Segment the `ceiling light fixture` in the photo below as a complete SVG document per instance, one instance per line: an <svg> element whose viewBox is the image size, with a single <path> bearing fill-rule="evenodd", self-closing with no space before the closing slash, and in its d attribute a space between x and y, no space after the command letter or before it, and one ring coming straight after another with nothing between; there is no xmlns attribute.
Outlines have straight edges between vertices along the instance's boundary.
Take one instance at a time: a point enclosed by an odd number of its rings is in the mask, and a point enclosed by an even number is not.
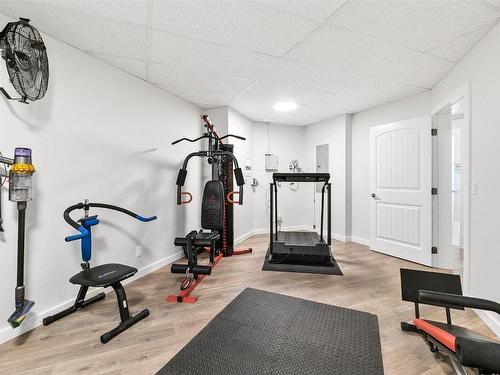
<svg viewBox="0 0 500 375"><path fill-rule="evenodd" d="M298 105L297 103L293 102L278 102L280 103L276 103L273 107L274 110L278 112L288 112L297 109Z"/></svg>

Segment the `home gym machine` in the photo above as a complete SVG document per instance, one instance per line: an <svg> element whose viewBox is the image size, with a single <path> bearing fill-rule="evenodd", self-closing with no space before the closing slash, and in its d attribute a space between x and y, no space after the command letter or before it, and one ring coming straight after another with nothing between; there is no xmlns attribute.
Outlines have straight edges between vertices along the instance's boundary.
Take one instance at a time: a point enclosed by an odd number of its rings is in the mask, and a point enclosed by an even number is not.
<svg viewBox="0 0 500 375"><path fill-rule="evenodd" d="M15 292L15 310L12 315L7 319L12 328L16 328L21 325L34 305L34 302L25 298L24 273L25 241L25 214L27 207L27 202L32 200L33 196L33 176L35 169L32 163L32 151L28 148L16 148L14 154L14 159L12 159L0 156L0 163L6 165L11 166L8 176L4 168L4 173L0 172L0 180L2 177L9 179L9 200L17 203L18 217L17 267L17 282ZM1 213L0 211L0 228L3 232ZM0 202L1 200L1 191L0 193Z"/></svg>
<svg viewBox="0 0 500 375"><path fill-rule="evenodd" d="M173 145L183 141L194 142L204 139L208 139L208 149L191 153L186 157L177 177L177 205L189 204L192 200L192 193L182 191L186 178L188 162L193 157L207 158L208 162L212 168L212 179L205 184L202 201L201 220L202 230L193 230L184 237L177 237L173 243L177 246L182 246L187 260L187 264L173 264L170 271L187 275L181 284L179 295L168 295L167 302L196 303L197 297L189 296L206 276L211 274L212 270L223 257L252 253L252 249L234 249L234 227L233 204L243 205L243 186L245 182L242 171L233 152L233 145L223 143L224 140L231 137L245 141L244 137L231 134L219 137L207 115L202 116L206 130L203 135L195 139L184 138L174 141ZM198 255L201 251L209 253L209 265L198 265ZM238 191L233 191L233 169L236 182L239 187ZM187 200L183 200L183 196L187 196ZM211 232L203 232L204 229ZM237 196L237 200L233 199Z"/></svg>
<svg viewBox="0 0 500 375"><path fill-rule="evenodd" d="M496 302L477 298L462 296L460 276L434 272L406 269L400 269L402 300L414 303L415 307L415 319L411 322L401 322L402 331L417 333L421 335L429 347L430 351L437 354L441 353L448 355L457 374L467 374L467 368L473 369L474 373L485 374L500 374L500 342L463 327L452 324L451 313L450 309L462 310L466 307L500 314L500 304ZM444 307L446 312L446 322L433 321L420 318L419 304L424 304Z"/></svg>
<svg viewBox="0 0 500 375"><path fill-rule="evenodd" d="M74 305L52 316L48 316L42 322L46 326L89 305L106 298L104 291L91 298L85 300L86 295L89 287L112 287L116 294L121 321L118 326L100 337L101 342L105 344L113 338L149 315L149 310L145 309L134 316L130 316L126 294L121 282L139 272L136 268L120 264L112 263L91 267L90 262L92 254L92 238L91 231L92 227L100 223L97 215L89 216L90 207L108 209L126 214L142 222L156 221L157 216L149 217L143 217L124 208L108 204L98 203L91 203L85 200L85 202L72 205L64 211L63 217L66 222L81 233L64 238L66 242L81 240L81 247L82 261L81 265L82 271L71 277L69 281L73 284L81 286L76 299ZM84 217L75 222L70 216L71 211L84 209Z"/></svg>
<svg viewBox="0 0 500 375"><path fill-rule="evenodd" d="M273 173L273 181L270 185L270 239L269 250L267 260L270 264L277 263L282 264L332 267L336 266L330 249L331 243L331 186L329 173ZM278 219L278 201L277 196L279 183L304 182L322 183L321 198L321 221L319 234L315 231L279 231L277 227ZM325 192L327 196L327 229L326 240L324 233L324 210Z"/></svg>

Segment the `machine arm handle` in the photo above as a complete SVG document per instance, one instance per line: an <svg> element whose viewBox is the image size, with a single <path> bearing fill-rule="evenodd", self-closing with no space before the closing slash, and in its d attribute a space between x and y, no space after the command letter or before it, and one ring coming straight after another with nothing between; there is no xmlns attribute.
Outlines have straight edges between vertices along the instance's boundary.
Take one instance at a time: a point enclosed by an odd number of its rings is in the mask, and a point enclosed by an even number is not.
<svg viewBox="0 0 500 375"><path fill-rule="evenodd" d="M140 221L145 222L153 221L157 219L157 216L148 217L144 217L124 208L117 206L108 204L100 203L89 203L89 206L92 207L100 208L104 208L117 211L128 215Z"/></svg>
<svg viewBox="0 0 500 375"><path fill-rule="evenodd" d="M208 138L209 136L205 134L195 139L191 139L184 137L173 142L172 141L172 145L174 145L183 141L186 141L194 143L195 142L199 141L201 139Z"/></svg>
<svg viewBox="0 0 500 375"><path fill-rule="evenodd" d="M228 193L226 198L229 204L236 204L243 205L242 192L241 190L239 191L232 191ZM234 195L238 195L238 201L234 200Z"/></svg>
<svg viewBox="0 0 500 375"><path fill-rule="evenodd" d="M79 203L69 207L65 210L63 215L64 219L69 225L78 230L81 226L80 224L71 219L70 214L73 211L77 209L81 209L84 208L84 204L83 203Z"/></svg>
<svg viewBox="0 0 500 375"><path fill-rule="evenodd" d="M63 216L65 221L71 226L80 232L79 234L74 235L66 237L65 240L67 242L75 241L76 240L85 238L90 233L83 226L76 222L70 217L70 213L75 210L84 208L84 204L82 203L78 203L67 208L64 212Z"/></svg>
<svg viewBox="0 0 500 375"><path fill-rule="evenodd" d="M191 202L193 198L191 193L189 192L180 192L180 199L178 203L178 205L182 205L187 204ZM183 195L188 196L188 199L186 200L182 200L182 197Z"/></svg>
<svg viewBox="0 0 500 375"><path fill-rule="evenodd" d="M246 140L246 138L244 137L232 134L228 134L224 136L217 139L221 140L231 137L236 138L242 140Z"/></svg>
<svg viewBox="0 0 500 375"><path fill-rule="evenodd" d="M429 291L425 290L419 290L419 298L421 302L437 303L441 304L459 306L473 308L495 312L500 315L500 304L496 302L484 299L477 298L446 293Z"/></svg>
<svg viewBox="0 0 500 375"><path fill-rule="evenodd" d="M157 219L157 216L148 217L144 217L121 207L116 206L107 204L99 203L89 203L86 205L80 202L67 208L64 212L63 216L65 221L71 226L80 232L79 234L66 237L65 239L67 243L68 242L76 240L85 238L89 234L88 230L78 223L73 220L70 216L70 213L75 210L85 208L86 206L90 207L103 208L109 209L121 212L133 217L138 220L143 222L147 222L152 221Z"/></svg>
<svg viewBox="0 0 500 375"><path fill-rule="evenodd" d="M77 228L80 233L78 234L66 237L65 240L67 242L76 241L74 240L82 239L88 236L89 233L87 229L86 230L83 226L79 226L81 227Z"/></svg>
<svg viewBox="0 0 500 375"><path fill-rule="evenodd" d="M234 173L236 181L238 186L243 186L245 183L245 181L243 173L241 168L238 167L234 169Z"/></svg>

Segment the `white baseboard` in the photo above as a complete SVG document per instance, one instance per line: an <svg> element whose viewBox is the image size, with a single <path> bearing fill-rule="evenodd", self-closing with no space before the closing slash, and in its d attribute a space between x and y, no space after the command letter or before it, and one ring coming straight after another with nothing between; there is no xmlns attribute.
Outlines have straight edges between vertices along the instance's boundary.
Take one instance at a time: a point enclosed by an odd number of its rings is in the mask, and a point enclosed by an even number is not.
<svg viewBox="0 0 500 375"><path fill-rule="evenodd" d="M41 325L44 317L52 315L69 307L74 304L74 298L37 314L31 313L22 324L21 326L15 329L8 327L5 328L0 331L0 344L4 343L33 329ZM125 285L138 279L184 257L183 251L179 251L169 256L144 267L139 269L137 273L132 277L123 281L122 284ZM86 296L91 297L103 291L104 288L95 288L88 292ZM108 294L112 289L107 289Z"/></svg>
<svg viewBox="0 0 500 375"><path fill-rule="evenodd" d="M345 242L350 242L350 236L345 236L340 234L332 233L332 238L338 241Z"/></svg>
<svg viewBox="0 0 500 375"><path fill-rule="evenodd" d="M474 309L475 312L484 323L494 332L497 337L500 337L500 319L499 315L493 312L486 311L482 310Z"/></svg>
<svg viewBox="0 0 500 375"><path fill-rule="evenodd" d="M369 246L369 240L367 239L356 236L351 236L351 241L356 243L364 245Z"/></svg>
<svg viewBox="0 0 500 375"><path fill-rule="evenodd" d="M253 236L258 235L269 233L269 230L261 229L257 230L253 230L235 239L234 242L235 246L240 244Z"/></svg>

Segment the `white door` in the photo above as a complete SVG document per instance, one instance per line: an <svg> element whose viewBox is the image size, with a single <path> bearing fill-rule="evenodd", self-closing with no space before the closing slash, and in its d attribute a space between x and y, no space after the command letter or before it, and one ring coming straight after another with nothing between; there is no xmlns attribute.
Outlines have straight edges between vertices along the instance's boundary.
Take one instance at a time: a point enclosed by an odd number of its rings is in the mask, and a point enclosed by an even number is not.
<svg viewBox="0 0 500 375"><path fill-rule="evenodd" d="M431 120L430 116L416 118L370 128L370 249L393 256L430 266L432 265L432 197L431 193L432 175L432 157Z"/></svg>

